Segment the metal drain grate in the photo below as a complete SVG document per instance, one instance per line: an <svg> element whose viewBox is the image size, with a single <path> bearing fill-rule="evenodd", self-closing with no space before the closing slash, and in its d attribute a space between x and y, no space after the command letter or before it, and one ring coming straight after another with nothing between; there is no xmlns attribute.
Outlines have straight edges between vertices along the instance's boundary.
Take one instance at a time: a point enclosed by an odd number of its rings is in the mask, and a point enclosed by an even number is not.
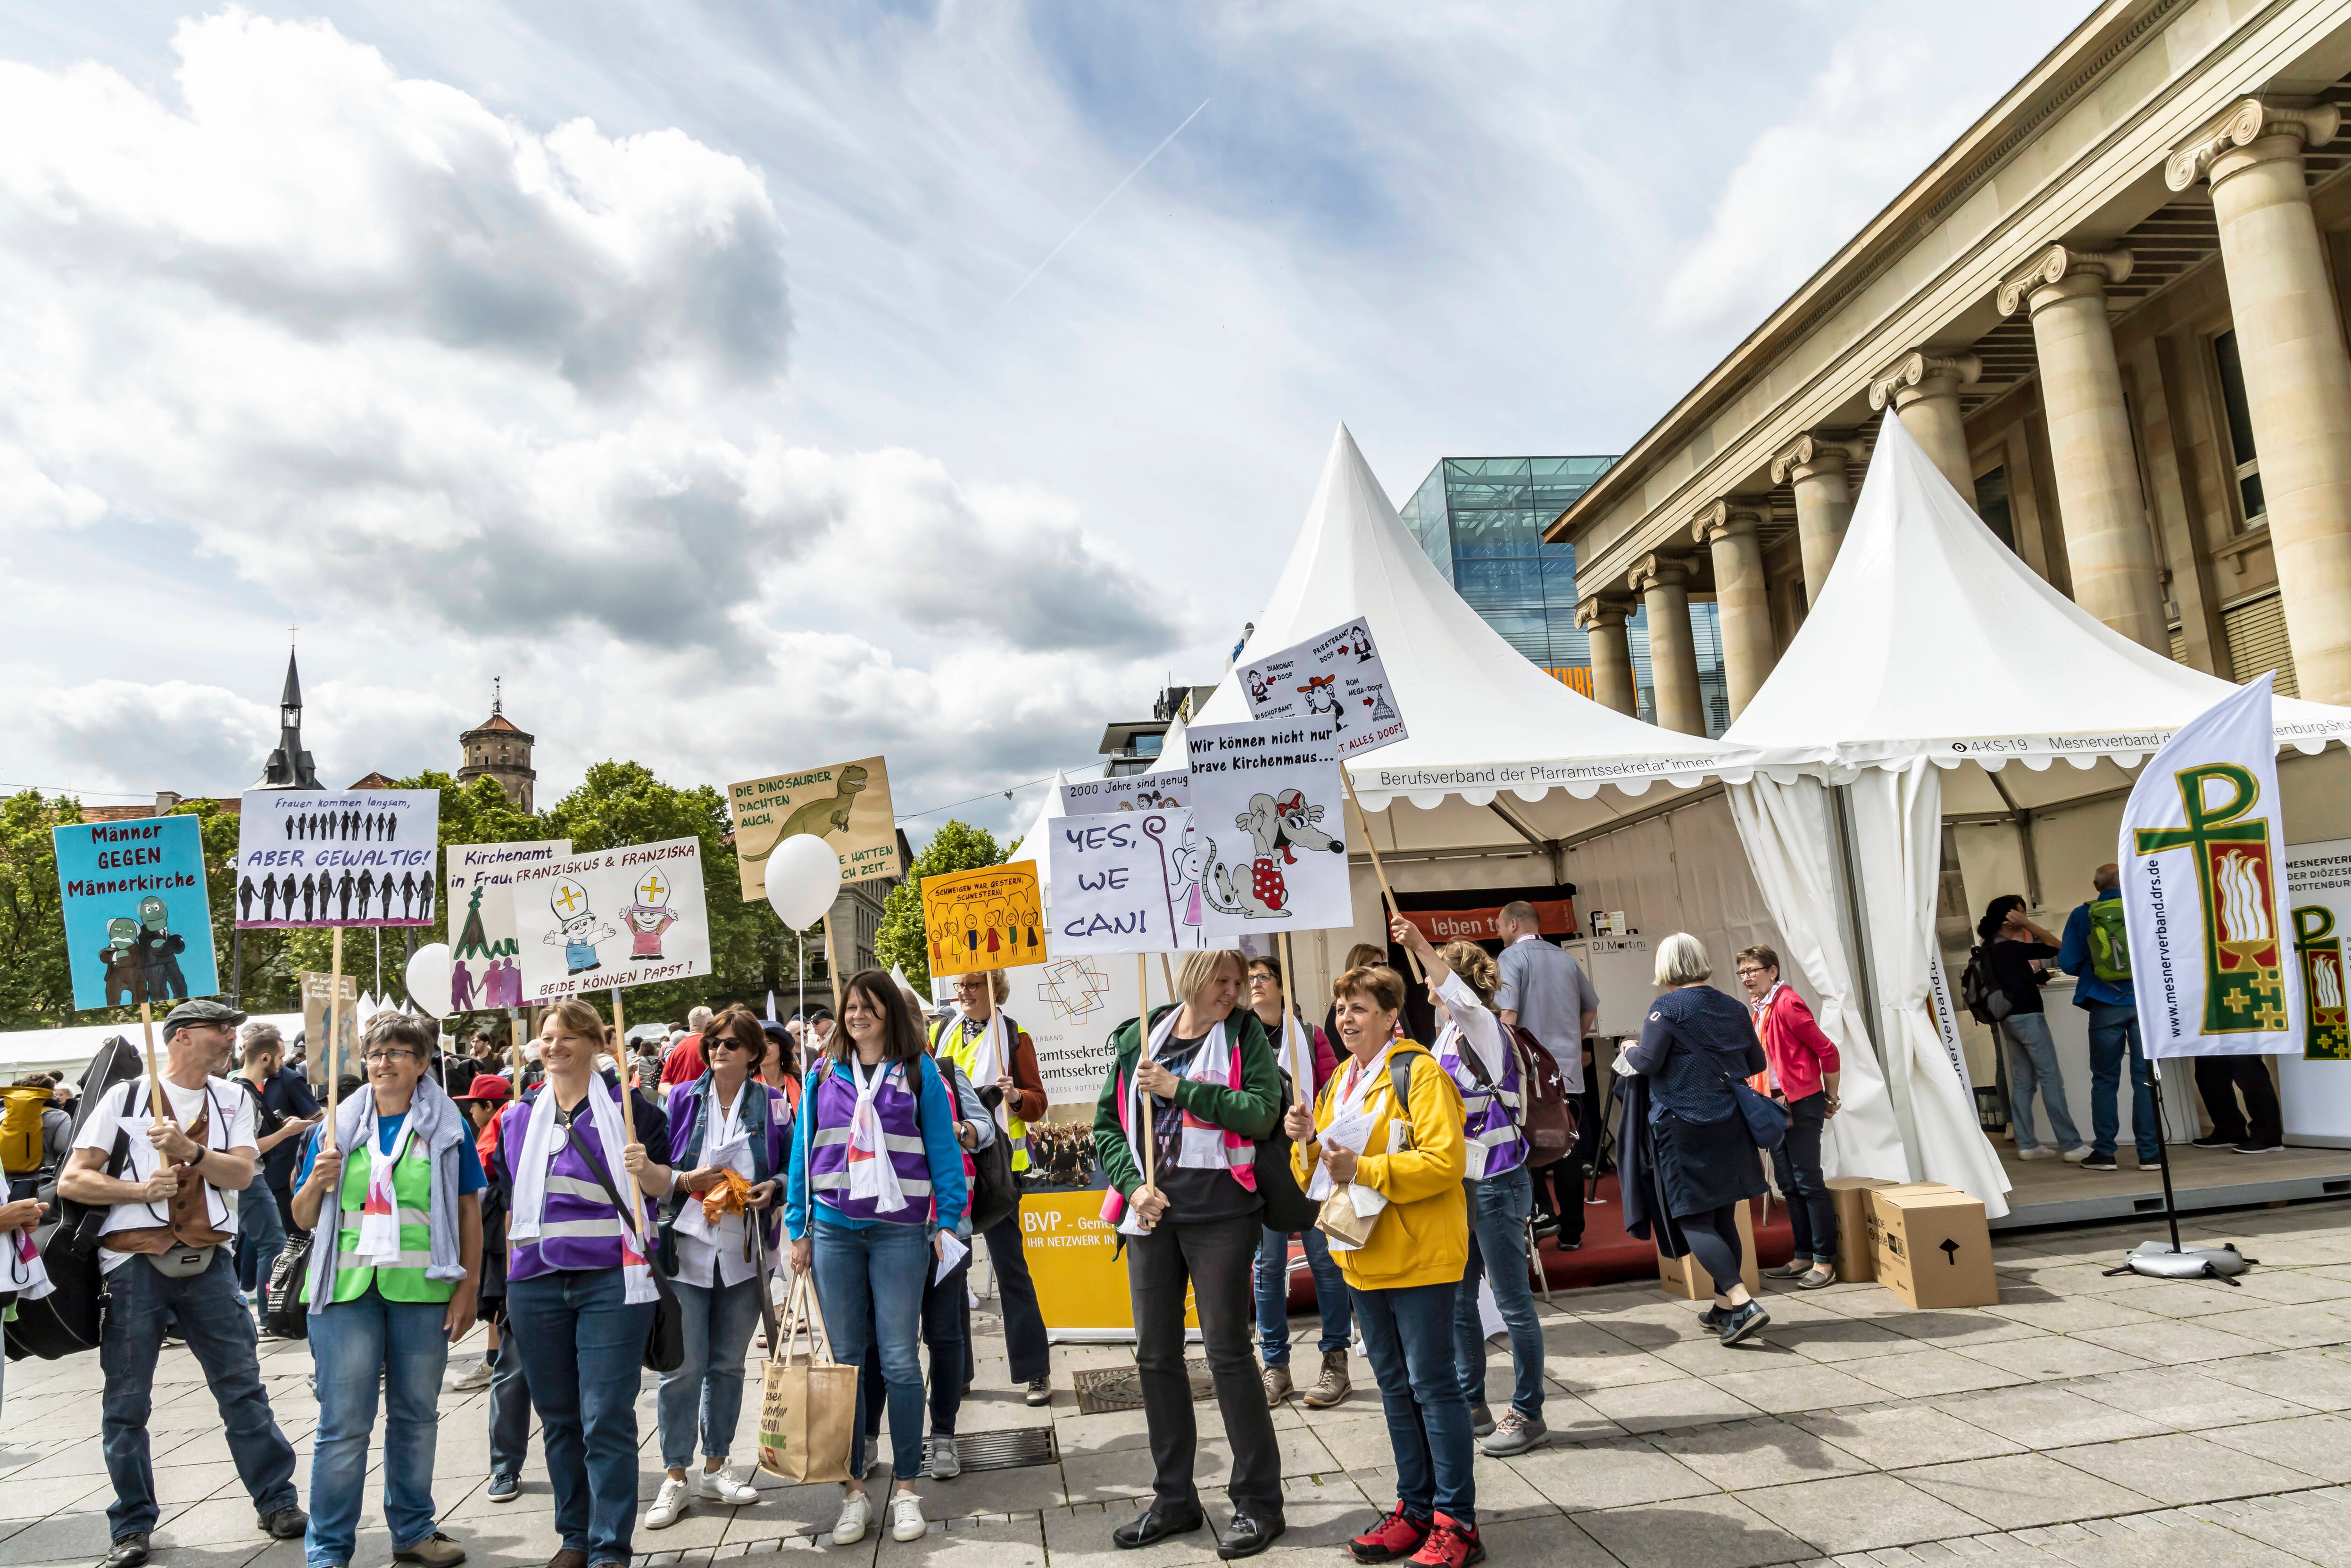
<svg viewBox="0 0 2351 1568"><path fill-rule="evenodd" d="M1099 1414L1143 1407L1138 1371L1131 1367L1079 1370L1072 1376L1081 1414ZM1213 1398L1213 1381L1204 1360L1186 1361L1195 1404Z"/></svg>
<svg viewBox="0 0 2351 1568"><path fill-rule="evenodd" d="M1059 1459L1054 1428L1046 1426L957 1434L956 1439L957 1453L965 1472L1053 1464Z"/></svg>

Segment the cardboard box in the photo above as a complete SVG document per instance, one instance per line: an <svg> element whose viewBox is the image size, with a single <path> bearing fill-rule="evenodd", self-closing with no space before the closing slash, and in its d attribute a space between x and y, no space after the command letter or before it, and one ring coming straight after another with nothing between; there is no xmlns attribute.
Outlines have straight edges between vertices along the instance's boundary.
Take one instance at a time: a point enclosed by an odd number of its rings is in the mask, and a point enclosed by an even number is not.
<svg viewBox="0 0 2351 1568"><path fill-rule="evenodd" d="M1711 1300L1714 1294L1713 1281L1698 1263L1694 1254L1677 1260L1668 1259L1660 1254L1658 1260L1661 1287L1670 1294L1687 1300ZM1753 1228L1752 1202L1739 1205L1737 1220L1741 1244L1741 1277L1750 1293L1760 1292L1760 1274Z"/></svg>
<svg viewBox="0 0 2351 1568"><path fill-rule="evenodd" d="M2000 1298L1991 1254L1988 1220L1983 1203L1967 1194L1937 1183L1880 1188L1869 1194L1876 1222L1876 1278L1916 1309L1994 1305Z"/></svg>
<svg viewBox="0 0 2351 1568"><path fill-rule="evenodd" d="M1838 1235L1837 1261L1840 1281L1865 1281L1876 1278L1875 1260L1876 1241L1875 1214L1868 1195L1875 1190L1900 1185L1882 1178L1860 1177L1831 1177L1826 1184L1834 1208Z"/></svg>

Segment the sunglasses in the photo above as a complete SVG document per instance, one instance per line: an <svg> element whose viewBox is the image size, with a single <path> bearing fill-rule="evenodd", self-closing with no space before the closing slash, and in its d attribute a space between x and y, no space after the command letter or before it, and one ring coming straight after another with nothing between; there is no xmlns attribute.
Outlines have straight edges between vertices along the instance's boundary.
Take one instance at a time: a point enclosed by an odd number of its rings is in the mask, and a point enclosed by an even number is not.
<svg viewBox="0 0 2351 1568"><path fill-rule="evenodd" d="M726 1037L720 1037L706 1041L707 1046L714 1051L721 1049L735 1050L751 1052L759 1050L761 1046Z"/></svg>

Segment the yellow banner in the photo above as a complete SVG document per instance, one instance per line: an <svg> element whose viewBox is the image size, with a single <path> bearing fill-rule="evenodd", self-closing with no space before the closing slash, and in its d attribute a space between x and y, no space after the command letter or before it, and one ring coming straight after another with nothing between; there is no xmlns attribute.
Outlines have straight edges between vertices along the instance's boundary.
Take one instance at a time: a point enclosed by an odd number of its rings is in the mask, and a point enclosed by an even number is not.
<svg viewBox="0 0 2351 1568"><path fill-rule="evenodd" d="M1040 1314L1050 1332L1079 1333L1133 1330L1132 1304L1124 1257L1113 1258L1117 1234L1100 1217L1104 1193L1094 1190L1066 1193L1029 1193L1022 1198L1019 1210L1024 1257L1037 1292ZM1196 1311L1187 1291L1186 1327L1197 1327Z"/></svg>
<svg viewBox="0 0 2351 1568"><path fill-rule="evenodd" d="M932 976L937 977L1040 964L1049 957L1036 862L1023 862L925 877L920 887Z"/></svg>

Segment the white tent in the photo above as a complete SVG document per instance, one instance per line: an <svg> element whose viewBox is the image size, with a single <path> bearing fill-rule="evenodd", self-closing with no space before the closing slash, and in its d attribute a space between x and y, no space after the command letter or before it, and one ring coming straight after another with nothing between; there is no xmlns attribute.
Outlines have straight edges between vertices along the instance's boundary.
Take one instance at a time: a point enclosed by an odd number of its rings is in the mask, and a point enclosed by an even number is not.
<svg viewBox="0 0 2351 1568"><path fill-rule="evenodd" d="M0 1071L9 1079L29 1072L68 1069L77 1078L107 1039L120 1034L138 1046L141 1040L141 1027L135 1020L126 1024L115 1023L0 1032ZM304 1027L299 1012L287 1015L256 1015L248 1021L273 1024L289 1040ZM157 1050L160 1061L163 1046L158 1032Z"/></svg>
<svg viewBox="0 0 2351 1568"><path fill-rule="evenodd" d="M2125 790L2139 761L2232 687L2133 643L2055 591L1989 530L1896 418L1886 417L1834 569L1797 636L1726 737L1776 765L1731 794L1750 860L1792 946L1823 937L1809 916L1840 866L1849 868L1887 1076L1915 1176L1953 1182L1991 1203L2006 1185L1970 1100L1955 1035L1938 1023L1933 991L1941 979L1936 926L1946 814L2019 815ZM2279 698L2279 737L2309 754L2351 734L2351 710ZM1820 777L1844 788L1842 803L1824 791ZM1787 780L1791 762L1818 776Z"/></svg>

